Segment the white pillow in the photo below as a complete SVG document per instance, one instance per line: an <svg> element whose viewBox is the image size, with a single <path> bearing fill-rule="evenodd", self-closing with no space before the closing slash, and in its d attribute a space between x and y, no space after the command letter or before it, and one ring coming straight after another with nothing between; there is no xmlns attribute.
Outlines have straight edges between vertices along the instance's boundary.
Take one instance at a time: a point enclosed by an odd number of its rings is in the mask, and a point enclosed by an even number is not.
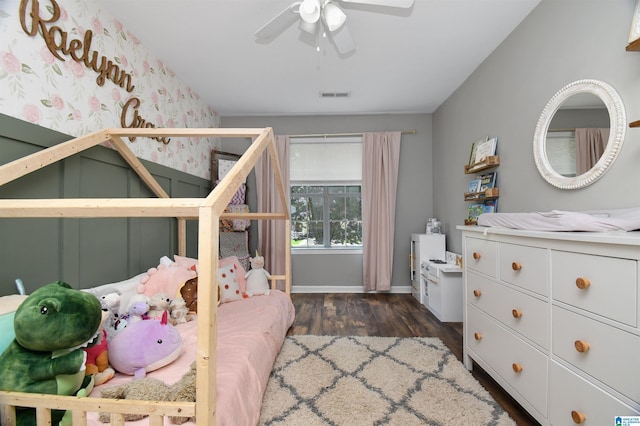
<svg viewBox="0 0 640 426"><path fill-rule="evenodd" d="M230 265L223 266L218 269L218 281L221 291L221 303L226 303L242 299L242 293L240 290L235 265L229 264Z"/></svg>

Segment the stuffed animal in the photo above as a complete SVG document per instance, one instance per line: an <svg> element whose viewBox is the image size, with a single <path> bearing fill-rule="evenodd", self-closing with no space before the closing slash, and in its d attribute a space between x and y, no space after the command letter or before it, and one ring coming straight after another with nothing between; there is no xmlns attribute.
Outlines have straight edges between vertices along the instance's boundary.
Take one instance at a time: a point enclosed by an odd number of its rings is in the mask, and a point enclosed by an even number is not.
<svg viewBox="0 0 640 426"><path fill-rule="evenodd" d="M162 293L157 293L149 298L149 309L146 315L149 319L160 319L165 311L169 311L169 307L171 302L171 298L169 298L166 294Z"/></svg>
<svg viewBox="0 0 640 426"><path fill-rule="evenodd" d="M101 394L102 398L156 401L175 401L196 402L196 367L194 362L187 373L177 382L170 386L157 379L151 378L146 378L139 380L135 380L125 384L101 390ZM180 417L170 416L169 418L172 424L182 424L188 421L195 421L195 417ZM124 417L125 421L133 421L143 419L146 415L141 414L126 414ZM110 413L99 413L99 419L101 422L110 423Z"/></svg>
<svg viewBox="0 0 640 426"><path fill-rule="evenodd" d="M87 355L85 376L93 375L94 382L96 386L106 383L109 380L114 377L115 371L109 366L108 351L108 345L107 332L104 326L106 322L110 320L111 314L112 313L103 311L103 319L96 342L84 349Z"/></svg>
<svg viewBox="0 0 640 426"><path fill-rule="evenodd" d="M98 299L89 293L73 289L65 282L57 281L39 288L26 298L15 313L14 324L15 338L0 357L0 390L61 395L89 394L93 387L92 376L85 377L85 353L80 347L87 344L96 336L102 317L102 312ZM35 424L35 409L17 410L17 425ZM52 424L58 424L65 411L52 410Z"/></svg>
<svg viewBox="0 0 640 426"><path fill-rule="evenodd" d="M109 344L109 357L111 365L116 371L133 376L137 379L145 377L146 373L164 366L172 362L180 355L182 347L182 339L175 327L168 323L168 312L165 311L161 320L143 320L128 324L126 328L117 334Z"/></svg>
<svg viewBox="0 0 640 426"><path fill-rule="evenodd" d="M180 295L184 300L189 311L192 312L197 313L197 297L198 277L196 276L186 281L180 289Z"/></svg>
<svg viewBox="0 0 640 426"><path fill-rule="evenodd" d="M166 294L171 298L179 296L179 289L187 280L192 278L197 275L195 270L184 266L172 261L165 256L161 260L157 268L151 268L142 276L136 289L137 293L146 295L150 297L158 293L162 293Z"/></svg>
<svg viewBox="0 0 640 426"><path fill-rule="evenodd" d="M131 298L127 311L128 314L126 318L127 322L127 326L144 319L148 319L147 314L149 310L149 297L143 294L136 294Z"/></svg>
<svg viewBox="0 0 640 426"><path fill-rule="evenodd" d="M247 272L245 276L247 280L245 295L249 297L262 294L266 295L270 295L270 289L268 279L271 276L269 272L264 269L264 256L259 256L256 250L256 256L250 259L251 267L252 269Z"/></svg>
<svg viewBox="0 0 640 426"><path fill-rule="evenodd" d="M191 318L188 314L189 311L186 305L185 301L182 297L178 297L170 301L169 307L169 322L174 326L178 324L185 323L191 320Z"/></svg>
<svg viewBox="0 0 640 426"><path fill-rule="evenodd" d="M111 340L117 331L118 327L120 324L120 316L119 314L121 298L119 292L113 292L99 297L99 301L103 312L107 312L109 315L107 319L102 321L102 326L107 335L107 341Z"/></svg>

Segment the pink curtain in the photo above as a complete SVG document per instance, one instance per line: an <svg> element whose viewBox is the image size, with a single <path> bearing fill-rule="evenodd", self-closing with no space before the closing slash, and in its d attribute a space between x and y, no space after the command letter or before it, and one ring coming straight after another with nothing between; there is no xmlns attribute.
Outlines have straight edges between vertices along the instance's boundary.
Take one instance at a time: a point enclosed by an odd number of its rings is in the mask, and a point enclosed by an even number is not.
<svg viewBox="0 0 640 426"><path fill-rule="evenodd" d="M285 275L286 243L285 239L286 221L280 220L272 220L266 221L260 220L258 224L258 242L260 254L264 256L265 260L264 269L275 275ZM258 206L258 212L282 212L290 206L282 206L274 177L273 166L267 150L255 166ZM289 197L289 136L277 136L275 138L275 144L280 168L285 188L287 201ZM252 257L256 254L252 253Z"/></svg>
<svg viewBox="0 0 640 426"><path fill-rule="evenodd" d="M399 164L401 132L364 133L363 138L362 206L363 224L363 278L365 291L387 291L391 289L394 244L396 199Z"/></svg>
<svg viewBox="0 0 640 426"><path fill-rule="evenodd" d="M577 128L575 132L576 146L576 175L578 176L588 171L598 162L605 150L609 138L610 128Z"/></svg>

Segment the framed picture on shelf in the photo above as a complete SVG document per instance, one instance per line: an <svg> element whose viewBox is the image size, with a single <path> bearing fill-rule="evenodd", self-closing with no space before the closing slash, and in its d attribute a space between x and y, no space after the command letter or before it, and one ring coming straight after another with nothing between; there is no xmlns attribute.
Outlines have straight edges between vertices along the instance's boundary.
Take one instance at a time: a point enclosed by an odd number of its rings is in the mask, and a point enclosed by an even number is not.
<svg viewBox="0 0 640 426"><path fill-rule="evenodd" d="M634 8L630 33L628 43L632 43L640 38L640 0L636 0L636 4Z"/></svg>
<svg viewBox="0 0 640 426"><path fill-rule="evenodd" d="M482 161L487 157L495 155L496 152L498 137L488 139L476 147L475 159L475 163L478 163Z"/></svg>

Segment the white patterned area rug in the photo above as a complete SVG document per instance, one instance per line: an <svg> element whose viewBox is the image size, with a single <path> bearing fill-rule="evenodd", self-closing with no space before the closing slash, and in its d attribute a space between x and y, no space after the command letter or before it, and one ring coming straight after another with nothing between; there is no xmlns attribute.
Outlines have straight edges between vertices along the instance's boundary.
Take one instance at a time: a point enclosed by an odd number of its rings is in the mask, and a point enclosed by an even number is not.
<svg viewBox="0 0 640 426"><path fill-rule="evenodd" d="M289 336L277 358L264 395L260 425L349 426L367 425L502 426L512 426L516 424L438 338L352 337L319 336Z"/></svg>

